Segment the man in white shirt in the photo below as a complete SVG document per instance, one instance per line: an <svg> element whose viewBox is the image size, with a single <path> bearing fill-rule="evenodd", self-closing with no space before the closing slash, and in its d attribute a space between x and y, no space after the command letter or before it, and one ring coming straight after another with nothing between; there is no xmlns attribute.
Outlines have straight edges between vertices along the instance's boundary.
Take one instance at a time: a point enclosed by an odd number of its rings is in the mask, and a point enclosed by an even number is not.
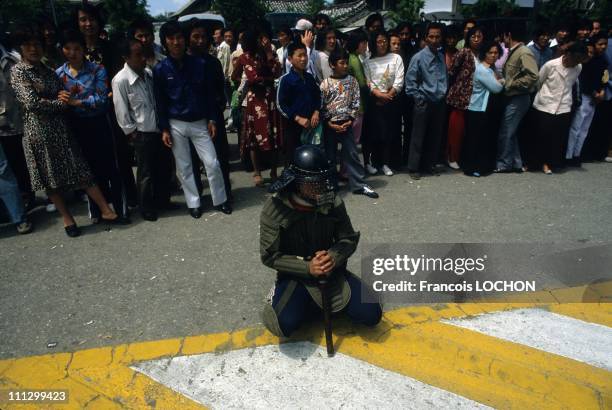
<svg viewBox="0 0 612 410"><path fill-rule="evenodd" d="M141 42L135 39L129 39L120 46L121 54L125 62L123 69L119 71L112 81L113 101L118 124L135 148L137 163L137 186L140 209L143 219L150 221L157 221L157 211L161 209L173 209L170 199L170 185L172 170L171 151L163 145L157 123L152 72L147 66L144 47Z"/></svg>
<svg viewBox="0 0 612 410"><path fill-rule="evenodd" d="M541 167L544 174L552 174L554 168L562 165L564 147L566 146L572 117L572 88L577 81L582 69L581 63L587 59L587 47L579 42L575 42L568 48L563 56L549 61L543 65L539 72L538 83L538 91L534 99L532 115L532 138L526 149L530 168Z"/></svg>
<svg viewBox="0 0 612 410"><path fill-rule="evenodd" d="M217 57L220 61L222 66L225 79L225 93L226 101L231 101L231 89L230 80L233 69L231 61L231 55L235 48L234 34L233 29L227 28L223 30L223 37L224 41L217 47Z"/></svg>
<svg viewBox="0 0 612 410"><path fill-rule="evenodd" d="M287 52L287 47L291 42L292 38L292 34L291 29L287 26L280 28L277 32L277 36L280 46L276 51L280 64L281 62L282 75L287 74L287 63L288 59Z"/></svg>
<svg viewBox="0 0 612 410"><path fill-rule="evenodd" d="M225 98L227 102L231 102L232 96L231 76L233 69L231 54L236 50L234 35L234 30L227 28L222 30L223 41L217 48L217 57L221 63L224 76L224 88ZM231 116L227 121L226 127L230 132L235 129Z"/></svg>
<svg viewBox="0 0 612 410"><path fill-rule="evenodd" d="M213 46L215 49L218 48L223 41L223 29L224 28L220 27L219 28L215 28L213 32Z"/></svg>

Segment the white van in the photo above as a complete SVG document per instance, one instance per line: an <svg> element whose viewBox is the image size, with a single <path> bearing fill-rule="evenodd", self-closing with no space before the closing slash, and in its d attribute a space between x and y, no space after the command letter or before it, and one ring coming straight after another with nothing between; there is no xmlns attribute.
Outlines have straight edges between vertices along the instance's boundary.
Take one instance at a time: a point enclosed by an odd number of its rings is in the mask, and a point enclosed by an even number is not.
<svg viewBox="0 0 612 410"><path fill-rule="evenodd" d="M178 20L181 23L186 22L195 18L196 19L205 21L209 27L209 29L213 30L217 28L226 28L226 23L224 18L220 15L215 14L211 13L197 13L195 14L190 14L179 17Z"/></svg>

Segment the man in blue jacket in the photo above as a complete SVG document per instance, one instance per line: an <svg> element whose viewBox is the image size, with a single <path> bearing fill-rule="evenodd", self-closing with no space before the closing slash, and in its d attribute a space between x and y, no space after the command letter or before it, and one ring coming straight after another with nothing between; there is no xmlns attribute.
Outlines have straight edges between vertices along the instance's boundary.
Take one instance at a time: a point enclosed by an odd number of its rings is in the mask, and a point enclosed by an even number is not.
<svg viewBox="0 0 612 410"><path fill-rule="evenodd" d="M222 173L213 142L217 132L215 119L216 105L214 89L211 83L211 70L203 59L186 54L186 38L178 22L167 22L161 27L160 38L169 56L154 67L154 86L159 126L164 144L172 149L176 162L179 177L191 217L201 218L200 198L195 182L189 145L189 139L193 144L200 158L204 164L209 182L213 204L217 210L230 214L232 210L228 202Z"/></svg>
<svg viewBox="0 0 612 410"><path fill-rule="evenodd" d="M291 159L297 147L301 145L300 137L303 130L316 128L319 124L319 113L321 106L321 99L320 90L313 76L306 71L308 60L306 47L303 43L294 42L288 45L288 57L292 67L289 72L280 78L277 94L277 105L285 120L283 143L286 158Z"/></svg>
<svg viewBox="0 0 612 410"><path fill-rule="evenodd" d="M218 160L220 164L223 175L226 193L229 201L232 202L229 159L230 153L228 139L224 121L224 112L227 102L225 95L225 90L223 68L220 61L216 57L209 53L210 47L210 42L205 20L193 19L189 22L186 34L188 41L188 54L202 58L208 66L212 74L211 79L215 90L216 112L214 119L217 125L217 135L213 140ZM195 151L196 150L192 150L192 160L194 163L194 171L199 192L202 192L202 182L199 174L200 162Z"/></svg>

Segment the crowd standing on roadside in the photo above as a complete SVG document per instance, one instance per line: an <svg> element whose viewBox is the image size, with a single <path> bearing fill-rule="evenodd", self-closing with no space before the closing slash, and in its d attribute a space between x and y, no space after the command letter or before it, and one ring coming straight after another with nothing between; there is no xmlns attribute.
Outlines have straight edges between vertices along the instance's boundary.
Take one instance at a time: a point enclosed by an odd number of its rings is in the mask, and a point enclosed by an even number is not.
<svg viewBox="0 0 612 410"><path fill-rule="evenodd" d="M612 112L612 50L609 33L599 21L582 20L577 26L536 27L528 37L525 22L513 20L493 28L470 19L459 25L402 22L390 30L378 12L367 17L364 28L341 34L324 13L297 21L294 27L281 27L272 32L266 24L250 27L212 29L201 20L164 22L160 31L161 46L154 43L154 27L149 20L135 20L120 41L109 42L104 36L104 20L99 8L87 4L76 6L70 20L57 28L50 20L16 26L0 38L0 197L19 234L33 230L26 211L33 206L36 191L47 194L47 211L59 211L68 237L81 235L68 206L70 194L87 201L91 223L130 224L130 210L138 209L143 220L154 221L165 211L180 208L169 200L174 189L182 189L190 216L201 218L202 170L207 176L213 208L231 215L233 199L230 175L228 132L238 132L241 162L253 175L253 184L261 188L277 178L277 172L301 145L313 144L322 147L333 170L336 190L346 184L352 193L377 198L379 194L366 183L368 175L408 172L414 180L449 169L476 178L495 173L541 172L550 175L565 168L580 167L583 161L612 161L612 134L608 123ZM269 181L261 174L269 169Z"/></svg>

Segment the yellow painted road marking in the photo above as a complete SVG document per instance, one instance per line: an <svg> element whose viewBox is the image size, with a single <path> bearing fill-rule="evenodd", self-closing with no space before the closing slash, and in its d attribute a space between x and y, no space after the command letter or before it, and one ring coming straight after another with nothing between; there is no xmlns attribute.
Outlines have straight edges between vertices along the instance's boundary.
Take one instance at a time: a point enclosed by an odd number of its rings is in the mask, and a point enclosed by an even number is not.
<svg viewBox="0 0 612 410"><path fill-rule="evenodd" d="M502 340L476 332L437 322L426 322L416 326L402 324L412 322L412 317L401 321L402 312L397 312L394 332L390 332L383 344L367 344L351 341L343 343L343 352L378 365L497 408L576 408L585 409L609 408L612 404L612 373L563 357Z"/></svg>
<svg viewBox="0 0 612 410"><path fill-rule="evenodd" d="M548 309L552 312L571 317L588 322L595 323L607 326L612 328L612 303L599 304L583 303L575 303L571 304L550 305Z"/></svg>
<svg viewBox="0 0 612 410"><path fill-rule="evenodd" d="M497 408L555 408L612 409L612 373L563 357L495 338L477 332L437 322L441 319L459 318L488 312L537 306L580 319L610 326L612 322L612 303L571 304L509 303L474 304L468 303L406 307L385 313L385 320L375 329L355 328L348 324L338 321L334 344L340 352ZM239 331L91 349L76 352L12 359L0 361L0 389L69 389L70 401L67 405L12 405L0 404L0 408L99 409L127 408L190 409L202 406L133 370L129 366L140 361L231 350L279 343L279 339L260 328ZM324 344L321 327L315 326L301 330L297 339Z"/></svg>

